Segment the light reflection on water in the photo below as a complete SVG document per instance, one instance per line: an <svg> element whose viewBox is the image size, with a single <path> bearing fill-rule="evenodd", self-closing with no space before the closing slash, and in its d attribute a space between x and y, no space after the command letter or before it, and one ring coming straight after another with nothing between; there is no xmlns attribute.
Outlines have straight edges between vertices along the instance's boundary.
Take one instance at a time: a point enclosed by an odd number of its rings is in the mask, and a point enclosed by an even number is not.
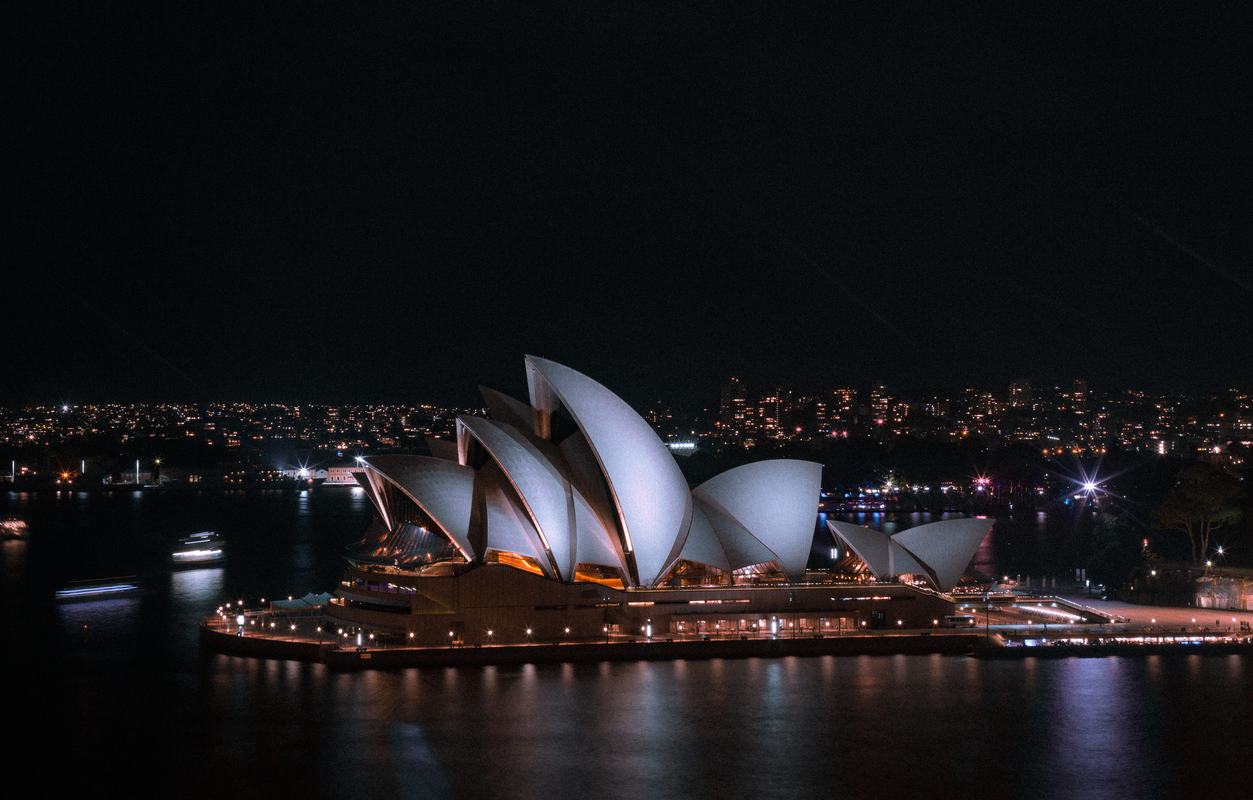
<svg viewBox="0 0 1253 800"><path fill-rule="evenodd" d="M231 592L303 592L335 579L342 547L369 521L364 500L348 491L339 495L214 497L186 508L165 498L66 498L45 508L33 541L3 548L5 593L43 629L57 631L43 644L53 655L44 674L57 683L46 696L56 712L31 719L26 737L75 753L75 767L50 778L68 786L134 785L137 753L147 778L174 781L182 795L203 796L566 797L1056 796L1061 797L1181 796L1186 788L1213 796L1237 796L1246 787L1233 766L1245 757L1251 724L1249 659L1236 656L997 661L935 656L804 658L546 665L335 674L318 665L200 654L194 622ZM147 590L144 597L55 606L46 599L79 547L128 550ZM182 531L221 528L230 544L226 566L171 573L166 543Z"/></svg>
<svg viewBox="0 0 1253 800"><path fill-rule="evenodd" d="M224 569L220 567L180 570L171 572L171 599L177 604L191 606L197 608L214 608L219 600L224 594Z"/></svg>
<svg viewBox="0 0 1253 800"><path fill-rule="evenodd" d="M887 658L834 658L506 667L478 670L422 670L342 676L353 688L330 697L332 716L347 715L358 753L334 755L330 770L361 757L361 748L380 765L410 758L440 767L436 774L456 791L534 797L594 785L599 796L804 796L838 790L851 796L979 792L991 780L1009 796L1028 794L1080 797L1159 796L1178 787L1179 765L1203 751L1212 762L1235 758L1244 745L1199 732L1195 741L1166 735L1172 722L1203 715L1208 723L1239 725L1214 700L1247 687L1248 669L1225 658L1199 658L1200 682L1191 681L1185 660L1164 659L1170 679L1184 678L1177 701L1164 702L1141 661L1124 659L1041 659L1030 662L899 656ZM376 787L403 791L408 784L394 776ZM422 732L421 738L396 738L395 725ZM483 752L493 753L493 768L480 767ZM1223 776L1215 771L1206 780L1222 786ZM919 761L917 768L901 769L902 760ZM972 691L986 679L990 694ZM946 769L924 767L938 758ZM753 765L733 770L727 762Z"/></svg>

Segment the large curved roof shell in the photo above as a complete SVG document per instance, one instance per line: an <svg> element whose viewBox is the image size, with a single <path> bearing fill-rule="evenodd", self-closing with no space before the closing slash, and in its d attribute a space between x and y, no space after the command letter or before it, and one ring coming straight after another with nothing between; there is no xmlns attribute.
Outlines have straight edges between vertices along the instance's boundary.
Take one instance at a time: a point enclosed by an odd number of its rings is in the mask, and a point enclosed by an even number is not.
<svg viewBox="0 0 1253 800"><path fill-rule="evenodd" d="M354 479L365 492L368 498L378 513L385 531L390 531L391 527L388 511L378 491L376 483L378 477L375 471L362 468L353 470Z"/></svg>
<svg viewBox="0 0 1253 800"><path fill-rule="evenodd" d="M453 543L467 560L474 560L475 554L469 540L469 526L473 495L474 470L456 463L432 457L405 455L380 455L362 459L362 464L376 476L390 482L423 511ZM399 522L385 515L384 519L390 527Z"/></svg>
<svg viewBox="0 0 1253 800"><path fill-rule="evenodd" d="M878 579L888 579L896 575L911 574L930 576L930 572L914 558L912 554L887 534L864 526L838 521L828 521L828 529L845 543L867 566Z"/></svg>
<svg viewBox="0 0 1253 800"><path fill-rule="evenodd" d="M548 577L559 580L561 576L557 572L544 546L539 534L526 514L509 495L509 481L497 464L492 463L479 470L478 489L482 492L485 514L486 539L484 549L513 553L533 559Z"/></svg>
<svg viewBox="0 0 1253 800"><path fill-rule="evenodd" d="M594 564L619 570L622 576L628 575L626 560L616 537L607 530L600 516L579 491L573 489L572 494L575 519L576 545L576 564Z"/></svg>
<svg viewBox="0 0 1253 800"><path fill-rule="evenodd" d="M776 459L752 463L726 471L705 482L692 491L693 495L717 511L729 516L776 556L781 569L794 580L803 576L813 543L814 525L819 499L822 465L812 462L788 459ZM711 518L716 532L720 526ZM727 542L723 540L724 549L730 552Z"/></svg>
<svg viewBox="0 0 1253 800"><path fill-rule="evenodd" d="M755 537L732 516L717 506L706 503L698 496L694 496L694 509L698 508L709 523L727 559L728 565L732 570L772 561L779 561L779 556Z"/></svg>
<svg viewBox="0 0 1253 800"><path fill-rule="evenodd" d="M425 439L428 449L433 457L456 462L458 458L457 442L438 438L427 435Z"/></svg>
<svg viewBox="0 0 1253 800"><path fill-rule="evenodd" d="M595 455L582 432L565 437L557 446L567 477L575 488L586 500L598 516L604 526L612 532L621 550L623 538L619 531L620 521L606 482Z"/></svg>
<svg viewBox="0 0 1253 800"><path fill-rule="evenodd" d="M511 425L527 432L533 432L534 427L532 408L525 403L488 387L480 386L479 390L485 401L489 415L493 420Z"/></svg>
<svg viewBox="0 0 1253 800"><path fill-rule="evenodd" d="M576 540L575 565L586 563L618 569L624 576L628 574L626 562L613 520L603 482L594 458L586 447L582 434L567 436L560 447L512 425L500 425L501 430L544 459L562 475L568 486L573 503L574 523ZM571 453L585 453L581 460L586 466L585 470L572 468L569 457ZM579 473L584 471L583 481L579 479ZM584 443L581 451L578 446L580 442Z"/></svg>
<svg viewBox="0 0 1253 800"><path fill-rule="evenodd" d="M885 533L867 527L846 522L829 520L827 524L829 530L847 545L867 566L876 577L882 579L890 576L889 557L890 537Z"/></svg>
<svg viewBox="0 0 1253 800"><path fill-rule="evenodd" d="M894 535L892 539L914 556L929 569L927 573L939 591L950 592L958 583L982 541L993 527L995 521L985 518L965 518L935 522L915 527Z"/></svg>
<svg viewBox="0 0 1253 800"><path fill-rule="evenodd" d="M479 417L458 417L457 422L459 455L464 464L470 439L477 441L500 467L519 498L547 553L542 558L553 558L559 575L565 580L572 580L576 561L572 501L568 483L555 467L524 438L511 436L504 425Z"/></svg>
<svg viewBox="0 0 1253 800"><path fill-rule="evenodd" d="M720 569L728 571L732 569L729 559L708 517L702 508L702 504L698 501L693 504L692 520L686 540L680 555L682 559L702 563ZM774 557L772 553L767 560Z"/></svg>
<svg viewBox="0 0 1253 800"><path fill-rule="evenodd" d="M542 358L526 356L532 406L550 415L555 410L553 401L558 398L583 434L603 473L618 516L626 550L633 554L639 584L653 585L673 560L672 553L680 546L690 524L692 499L679 467L650 425L619 397L594 380L570 368Z"/></svg>

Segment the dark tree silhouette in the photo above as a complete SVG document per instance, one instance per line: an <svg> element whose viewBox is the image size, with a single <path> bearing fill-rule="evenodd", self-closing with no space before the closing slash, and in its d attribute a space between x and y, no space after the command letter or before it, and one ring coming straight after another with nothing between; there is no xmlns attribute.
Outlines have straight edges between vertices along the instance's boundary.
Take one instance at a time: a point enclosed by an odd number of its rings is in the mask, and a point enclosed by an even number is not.
<svg viewBox="0 0 1253 800"><path fill-rule="evenodd" d="M1188 538L1192 564L1200 564L1205 560L1213 532L1240 520L1242 513L1237 503L1245 494L1238 478L1226 470L1210 464L1198 463L1184 468L1162 502L1154 512L1154 523L1161 529L1185 534Z"/></svg>

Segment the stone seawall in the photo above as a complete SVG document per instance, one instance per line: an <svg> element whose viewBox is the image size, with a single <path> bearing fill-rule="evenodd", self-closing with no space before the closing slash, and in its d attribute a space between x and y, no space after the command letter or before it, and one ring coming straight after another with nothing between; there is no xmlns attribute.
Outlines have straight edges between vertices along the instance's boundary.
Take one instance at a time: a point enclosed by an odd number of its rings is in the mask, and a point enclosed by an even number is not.
<svg viewBox="0 0 1253 800"><path fill-rule="evenodd" d="M419 666L474 666L504 664L770 657L827 655L968 654L1001 647L998 636L990 640L981 634L904 634L765 639L729 639L702 641L603 642L449 647L391 647L356 649L306 641L252 636L238 636L201 625L201 643L209 650L235 655L321 662L336 670L389 669Z"/></svg>

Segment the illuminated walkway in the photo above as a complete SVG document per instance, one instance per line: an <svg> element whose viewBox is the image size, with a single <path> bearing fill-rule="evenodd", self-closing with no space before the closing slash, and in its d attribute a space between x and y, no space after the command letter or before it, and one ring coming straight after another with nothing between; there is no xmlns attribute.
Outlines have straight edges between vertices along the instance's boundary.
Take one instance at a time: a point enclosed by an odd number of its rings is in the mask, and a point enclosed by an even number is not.
<svg viewBox="0 0 1253 800"><path fill-rule="evenodd" d="M1152 627L1178 630L1186 627L1189 632L1198 632L1207 627L1209 631L1228 632L1239 632L1241 621L1253 628L1253 612L1216 609L1137 605L1118 601L1080 596L1067 596L1070 601L1091 607L1104 613L1126 619L1128 627L1143 628Z"/></svg>

